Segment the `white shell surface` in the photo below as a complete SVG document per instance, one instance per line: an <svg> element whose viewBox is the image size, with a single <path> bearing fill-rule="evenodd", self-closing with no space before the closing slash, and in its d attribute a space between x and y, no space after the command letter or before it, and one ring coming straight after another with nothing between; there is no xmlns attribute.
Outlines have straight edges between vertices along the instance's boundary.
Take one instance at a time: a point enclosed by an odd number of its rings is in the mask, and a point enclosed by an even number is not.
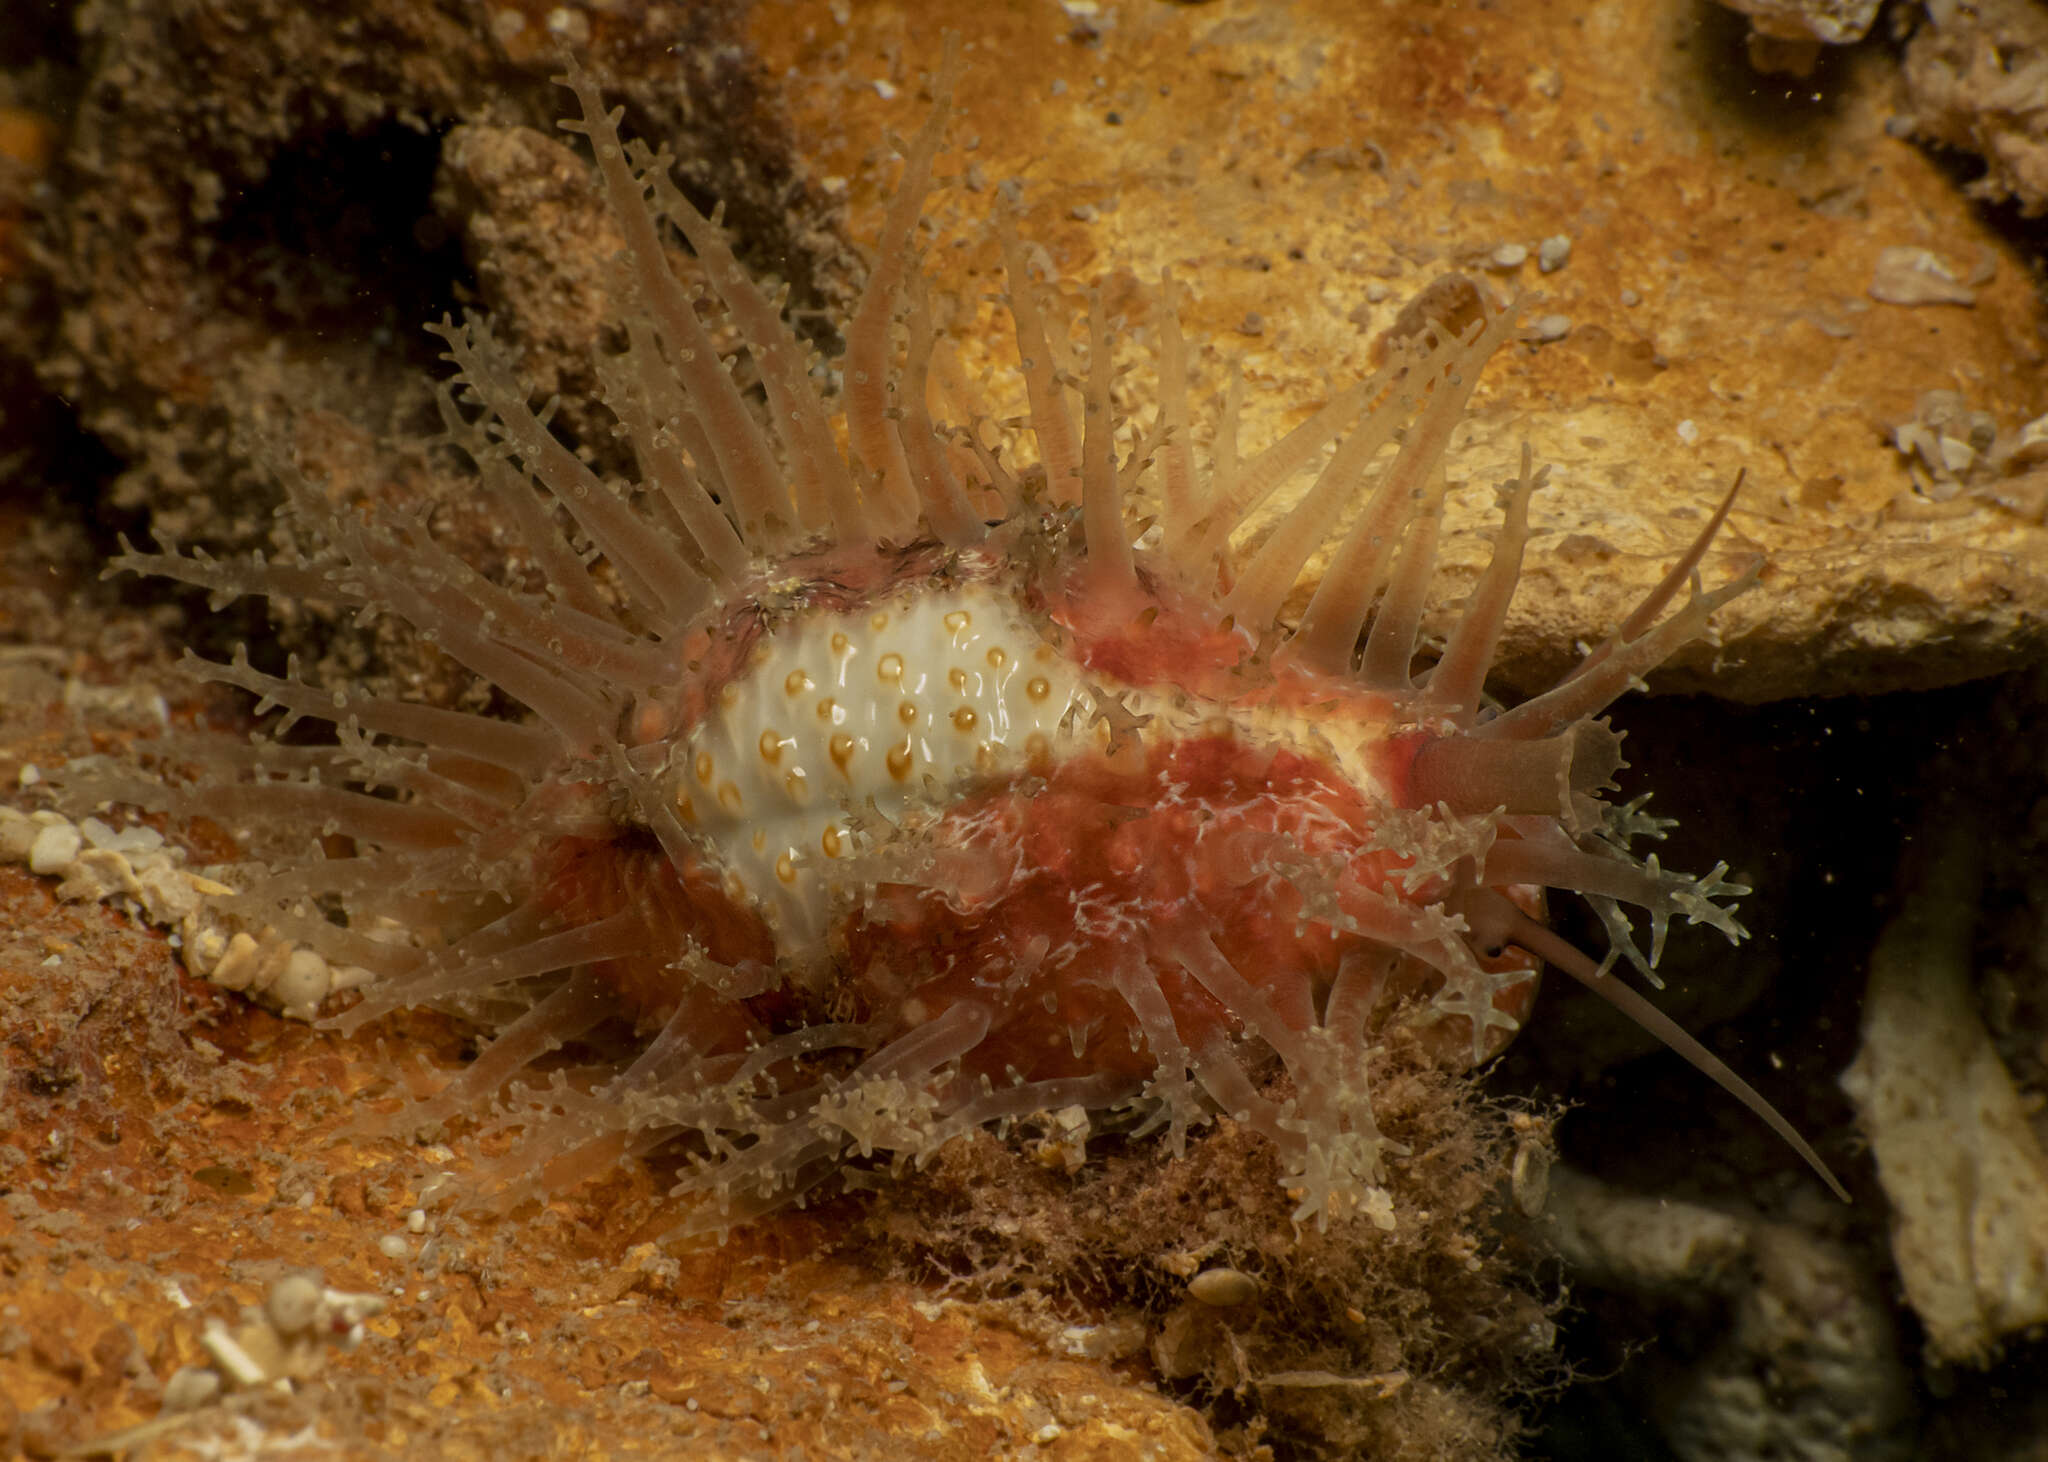
<svg viewBox="0 0 2048 1462"><path fill-rule="evenodd" d="M713 842L738 892L756 899L785 945L821 935L836 886L832 865L853 851L846 815L869 804L893 822L910 804L940 802L977 772L1014 764L1040 744L1050 749L1071 709L1086 704L1077 667L1046 642L1011 595L979 583L879 603L857 612L805 612L762 637L748 672L724 688L711 712L678 741L667 764L664 792L684 825Z"/></svg>

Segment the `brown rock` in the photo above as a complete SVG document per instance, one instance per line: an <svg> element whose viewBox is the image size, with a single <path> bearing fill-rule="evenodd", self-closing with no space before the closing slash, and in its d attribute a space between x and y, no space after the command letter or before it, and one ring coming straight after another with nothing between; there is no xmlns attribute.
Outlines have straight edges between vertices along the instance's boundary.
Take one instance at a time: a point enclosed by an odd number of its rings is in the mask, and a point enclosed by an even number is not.
<svg viewBox="0 0 2048 1462"><path fill-rule="evenodd" d="M969 70L949 168L961 179L933 258L969 309L1001 285L977 226L999 181L1022 177L1026 225L1062 280L1107 279L1113 306L1168 267L1191 287L1188 328L1212 393L1233 365L1249 375L1245 441L1265 442L1359 372L1407 299L1445 271L1484 269L1506 245L1532 257L1488 274L1495 288L1543 292L1528 318L1559 316L1567 330L1492 366L1453 466L1452 581L1483 563L1494 483L1510 476L1524 439L1553 467L1507 645L1504 679L1525 690L1548 682L1661 574L1738 469L1748 485L1705 577L1721 582L1759 551L1770 556L1764 586L1722 614L1724 647L1693 646L1660 682L1747 699L1937 685L2002 669L2041 646L2048 534L1987 496L1927 511L1887 434L1926 391L1962 382L1972 404L2012 429L2048 407L2041 365L2042 308L2023 263L1983 225L1930 159L1885 131L1891 76L1882 55L1843 54L1825 93L1760 86L1738 54L1715 51L1691 4L1621 5L1591 15L1563 0L1449 13L1430 7L1138 7L1099 27L1040 10L856 10L842 23L822 0L775 9L757 39L773 71L789 67L798 134L820 175L847 179L861 238L895 172L880 135L915 123L944 28L960 29ZM1969 309L1875 304L1865 292L1885 248L1932 246L1970 270L1986 249L1995 266ZM988 361L997 332L959 327L970 377ZM1533 246L1559 234L1572 240L1567 265L1541 275ZM1248 313L1264 322L1257 338L1235 333Z"/></svg>
<svg viewBox="0 0 2048 1462"><path fill-rule="evenodd" d="M1256 4L1007 10L948 3L907 12L800 2L763 8L756 43L785 87L802 164L716 82L760 86L742 47L702 42L672 62L651 12L581 16L654 136L705 108L685 169L809 303L833 303L851 263L819 200L844 194L862 238L894 173L881 139L922 119L918 88L948 24L963 32L971 67L935 260L962 303L954 332L970 376L998 350L970 319L998 278L980 228L996 183L1022 176L1028 233L1066 280L1100 279L1127 309L1166 265L1193 286L1189 325L1210 394L1234 356L1252 378L1246 441L1270 438L1359 369L1412 294L1451 268L1545 294L1529 313L1543 339L1493 367L1460 459L1453 558L1468 576L1485 553L1474 533L1525 438L1556 465L1508 651L1508 680L1527 687L1551 677L1658 574L1738 468L1751 482L1709 582L1768 551L1767 586L1728 612L1725 650L1695 652L1672 680L1745 697L1939 683L1996 668L2038 646L2042 528L1986 497L1920 497L1888 435L1930 389L1967 385L1970 405L2011 423L2040 414L2039 304L2006 246L1988 237L1927 160L1883 132L1883 57L1847 57L1824 100L1753 104L1726 56L1703 54L1684 3L1585 9L1547 0L1497 10ZM25 1175L0 1240L36 1279L19 1301L29 1333L99 1335L129 1325L161 1374L200 1360L188 1304L220 1319L259 1296L261 1271L319 1264L336 1284L404 1290L368 1345L261 1418L375 1448L486 1456L547 1444L624 1455L647 1439L743 1451L769 1434L830 1451L990 1456L1038 1442L1050 1453L1202 1455L1204 1423L1103 1363L1049 1358L1008 1329L852 1267L791 1262L816 1245L803 1220L652 1273L633 1256L660 1185L640 1171L514 1219L450 1223L395 1260L377 1248L417 1195L369 1195L351 1150L319 1143L367 1088L394 1078L389 1051L315 1036L178 982L158 941L0 870L0 998L7 1039L57 1076L6 1087L0 1173ZM525 321L530 370L573 385L590 328L593 250L550 134L544 11L296 11L284 26L254 0L242 12L162 10L88 40L93 84L69 147L55 282L68 322L38 363L132 476L125 497L219 546L263 540L271 486L230 448L228 431L304 406L317 464L372 482L384 461L368 444L424 400L413 317L387 320L389 296L337 307L305 276L281 300L250 297L248 254L217 246L211 213L371 132L465 123L428 156L485 298ZM1996 261L1969 307L1879 305L1866 296L1876 259L1893 246ZM79 1383L0 1353L0 1387L45 1439L78 1435L55 1408ZM93 1413L99 1432L149 1418L130 1387ZM426 1021L404 1043L454 1060L455 1037ZM549 259L539 213L554 208L576 241ZM252 1175L241 1197L192 1178L214 1167ZM4 774L61 739L54 716L32 753L0 746ZM1562 238L1569 258L1544 273L1539 242ZM68 560L56 603L91 575ZM51 973L44 936L72 949ZM166 161L162 136L196 138Z"/></svg>
<svg viewBox="0 0 2048 1462"><path fill-rule="evenodd" d="M535 1215L475 1221L440 1214L404 1259L379 1251L392 1211L283 1197L317 1173L348 1173L367 1156L324 1138L368 1084L388 1081L377 1048L318 1036L236 1003L207 1032L238 1057L228 1067L160 1060L158 1090L123 1089L99 1100L16 1081L0 1089L0 1171L34 1175L0 1212L12 1346L0 1340L0 1394L19 1410L22 1444L39 1457L157 1419L145 1372L205 1362L197 1343L203 1317L229 1323L274 1277L316 1263L333 1285L389 1297L363 1348L335 1358L294 1396L250 1396L233 1410L271 1434L311 1428L350 1455L669 1455L695 1447L744 1456L768 1443L817 1455L951 1458L1014 1454L1037 1442L1048 1457L1208 1457L1212 1443L1200 1416L1093 1361L1051 1357L1014 1330L847 1264L800 1261L817 1237L801 1216L720 1250L671 1257L635 1239L661 1208L659 1181L639 1172ZM13 1032L42 1012L67 1023L60 1049L93 1048L116 1067L177 1034L192 1012L154 997L177 978L166 954L80 1005L69 970L18 954L60 934L85 959L105 959L120 921L98 909L55 905L17 875L0 887L0 1000ZM261 1197L235 1196L182 1177L198 1165L228 1160L259 1174ZM179 1439L226 1433L231 1411L213 1405L175 1422ZM97 1137L110 1110L144 1138L110 1151ZM58 1144L75 1155L59 1168L36 1161ZM343 1177L331 1191L361 1195L361 1181Z"/></svg>
<svg viewBox="0 0 2048 1462"><path fill-rule="evenodd" d="M1972 195L1992 200L2012 199L2029 218L2048 211L2048 11L2030 0L1929 0L1923 21L1906 47L1903 72L1915 132L1919 136L1981 156L1985 172L1968 186Z"/></svg>

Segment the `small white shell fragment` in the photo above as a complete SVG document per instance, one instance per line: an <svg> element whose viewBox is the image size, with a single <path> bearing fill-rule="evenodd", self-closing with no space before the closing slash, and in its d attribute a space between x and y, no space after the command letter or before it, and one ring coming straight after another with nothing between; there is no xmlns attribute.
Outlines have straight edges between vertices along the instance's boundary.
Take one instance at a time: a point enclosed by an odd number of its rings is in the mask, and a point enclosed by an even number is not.
<svg viewBox="0 0 2048 1462"><path fill-rule="evenodd" d="M361 966L348 965L344 966L330 966L330 995L368 985L377 978L373 972Z"/></svg>
<svg viewBox="0 0 2048 1462"><path fill-rule="evenodd" d="M1548 1147L1543 1142L1525 1139L1518 1147L1512 1162L1510 1177L1512 1193L1519 1209L1527 1217L1533 1219L1540 1217L1547 1203L1552 1155Z"/></svg>
<svg viewBox="0 0 2048 1462"><path fill-rule="evenodd" d="M272 931L266 929L258 936L259 954L249 986L251 995L266 995L271 993L283 975L294 951L288 942L274 938Z"/></svg>
<svg viewBox="0 0 2048 1462"><path fill-rule="evenodd" d="M1559 234L1547 237L1540 242L1537 253L1539 271L1548 275L1562 268L1568 261L1572 246L1572 239L1567 235Z"/></svg>
<svg viewBox="0 0 2048 1462"><path fill-rule="evenodd" d="M1974 305L1977 293L1955 268L1930 249L1894 245L1879 252L1868 293L1879 302L1908 306L1935 304Z"/></svg>
<svg viewBox="0 0 2048 1462"><path fill-rule="evenodd" d="M2008 458L2010 464L2029 466L2048 460L2048 416L2040 416L2024 424L2015 435ZM0 824L0 839L4 839L4 824Z"/></svg>
<svg viewBox="0 0 2048 1462"><path fill-rule="evenodd" d="M145 853L162 847L165 841L162 834L146 825L137 825L116 829L98 817L88 817L79 824L80 830L90 847L126 854Z"/></svg>
<svg viewBox="0 0 2048 1462"><path fill-rule="evenodd" d="M196 1410L210 1403L221 1391L221 1376L209 1367L187 1365L176 1370L164 1385L161 1400L162 1410L166 1413L178 1413Z"/></svg>
<svg viewBox="0 0 2048 1462"><path fill-rule="evenodd" d="M1505 244L1495 248L1489 258L1489 267L1499 270L1510 270L1518 268L1528 259L1530 250L1523 244Z"/></svg>
<svg viewBox="0 0 2048 1462"><path fill-rule="evenodd" d="M61 899L84 898L100 901L117 896L131 898L141 893L141 887L131 862L125 854L111 849L96 847L83 851L75 861L64 870L65 881L57 891Z"/></svg>
<svg viewBox="0 0 2048 1462"><path fill-rule="evenodd" d="M40 875L53 875L62 871L78 857L82 847L82 838L77 828L68 823L54 823L42 827L30 849L28 863L31 872Z"/></svg>
<svg viewBox="0 0 2048 1462"><path fill-rule="evenodd" d="M1086 1146L1091 1130L1090 1120L1085 1109L1075 1104L1048 1115L1051 1132L1034 1148L1034 1157L1044 1166L1076 1172L1086 1163Z"/></svg>
<svg viewBox="0 0 2048 1462"><path fill-rule="evenodd" d="M1571 330L1572 322L1569 316L1554 313L1541 316L1533 322L1530 338L1540 343L1551 343L1565 338Z"/></svg>
<svg viewBox="0 0 2048 1462"><path fill-rule="evenodd" d="M1135 1312L1118 1312L1096 1324L1070 1326L1061 1331L1057 1338L1058 1349L1064 1354L1103 1361L1114 1361L1143 1353L1149 1338L1150 1327L1142 1316Z"/></svg>
<svg viewBox="0 0 2048 1462"><path fill-rule="evenodd" d="M286 1014L310 1019L329 991L331 982L329 966L324 958L313 949L301 947L291 951L285 961L283 970L268 987L268 992Z"/></svg>
<svg viewBox="0 0 2048 1462"><path fill-rule="evenodd" d="M1188 1291L1193 1299L1214 1308L1227 1308L1243 1304L1256 1297L1262 1287L1255 1276L1234 1268L1219 1266L1202 1271L1189 1280Z"/></svg>
<svg viewBox="0 0 2048 1462"><path fill-rule="evenodd" d="M29 816L11 807L0 807L0 862L25 863L41 829Z"/></svg>
<svg viewBox="0 0 2048 1462"><path fill-rule="evenodd" d="M395 1234L387 1234L378 1239L378 1249L385 1257L393 1259L404 1259L411 1254L411 1245L405 1237Z"/></svg>
<svg viewBox="0 0 2048 1462"><path fill-rule="evenodd" d="M315 1324L331 1336L340 1336L336 1343L346 1348L359 1344L363 1338L363 1322L386 1309L385 1301L378 1296L366 1293L341 1291L328 1288L323 1291L322 1308Z"/></svg>
<svg viewBox="0 0 2048 1462"><path fill-rule="evenodd" d="M423 1209L415 1208L408 1213L406 1223L408 1231L414 1234L424 1233L427 1226L427 1215Z"/></svg>
<svg viewBox="0 0 2048 1462"><path fill-rule="evenodd" d="M208 976L210 982L222 988L237 991L247 989L256 974L259 954L259 948L255 939L245 932L238 932L229 940L225 951Z"/></svg>
<svg viewBox="0 0 2048 1462"><path fill-rule="evenodd" d="M246 1388L263 1384L272 1378L268 1368L257 1359L217 1320L209 1320L202 1334L201 1343L211 1357L215 1368L233 1385Z"/></svg>
<svg viewBox="0 0 2048 1462"><path fill-rule="evenodd" d="M229 942L228 937L216 928L199 926L195 917L190 927L183 930L185 937L181 953L187 970L196 977L216 981L219 965L224 958Z"/></svg>
<svg viewBox="0 0 2048 1462"><path fill-rule="evenodd" d="M136 894L152 921L174 927L197 913L201 905L201 895L191 879L166 861L152 861L135 870Z"/></svg>
<svg viewBox="0 0 2048 1462"><path fill-rule="evenodd" d="M303 1334L313 1327L323 1302L324 1288L318 1278L308 1274L291 1274L280 1278L271 1285L264 1299L264 1311L272 1326L282 1335L289 1337Z"/></svg>

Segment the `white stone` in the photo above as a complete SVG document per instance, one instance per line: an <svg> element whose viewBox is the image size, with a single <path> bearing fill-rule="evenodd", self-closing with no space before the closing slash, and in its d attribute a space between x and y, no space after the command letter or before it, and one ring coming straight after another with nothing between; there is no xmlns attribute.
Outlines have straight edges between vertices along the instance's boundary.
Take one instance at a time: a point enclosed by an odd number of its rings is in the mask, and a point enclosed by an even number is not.
<svg viewBox="0 0 2048 1462"><path fill-rule="evenodd" d="M218 962L207 975L209 981L219 987L230 990L247 989L257 973L259 948L255 939L245 932L237 932L229 940Z"/></svg>
<svg viewBox="0 0 2048 1462"><path fill-rule="evenodd" d="M16 809L8 807L0 807L0 861L12 863L25 863L41 829L32 818Z"/></svg>
<svg viewBox="0 0 2048 1462"><path fill-rule="evenodd" d="M1948 261L1926 248L1900 246L1880 250L1867 292L1879 302L1905 306L1945 304L1968 306L1975 303L1977 293Z"/></svg>
<svg viewBox="0 0 2048 1462"><path fill-rule="evenodd" d="M68 823L53 823L42 827L29 851L28 866L33 873L46 876L58 874L77 859L82 847L82 839L78 829Z"/></svg>
<svg viewBox="0 0 2048 1462"><path fill-rule="evenodd" d="M216 1371L204 1366L185 1366L178 1369L165 1384L160 1402L164 1413L177 1413L196 1410L212 1402L221 1390L221 1377Z"/></svg>
<svg viewBox="0 0 2048 1462"><path fill-rule="evenodd" d="M311 1019L328 992L331 984L329 966L323 957L309 948L292 949L284 961L283 969L268 986L268 993L285 1015L302 1019Z"/></svg>
<svg viewBox="0 0 2048 1462"><path fill-rule="evenodd" d="M313 1327L323 1302L324 1287L318 1278L306 1273L283 1276L271 1285L264 1299L265 1313L270 1322L281 1335L288 1337L300 1335Z"/></svg>

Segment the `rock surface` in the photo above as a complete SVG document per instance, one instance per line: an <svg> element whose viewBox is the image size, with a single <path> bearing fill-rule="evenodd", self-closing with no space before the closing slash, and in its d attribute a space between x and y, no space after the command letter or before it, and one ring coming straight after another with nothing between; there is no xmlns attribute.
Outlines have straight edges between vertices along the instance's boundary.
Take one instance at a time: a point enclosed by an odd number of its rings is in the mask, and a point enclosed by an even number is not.
<svg viewBox="0 0 2048 1462"><path fill-rule="evenodd" d="M1859 1056L1841 1079L1857 1106L1892 1213L1892 1249L1909 1302L1926 1328L1928 1350L1940 1362L1982 1364L2004 1336L2048 1321L2048 1164L2018 1090L1978 1012L1972 954L1982 887L1983 851L1971 829L1937 832L1925 875L1872 953Z"/></svg>
<svg viewBox="0 0 2048 1462"><path fill-rule="evenodd" d="M1763 587L1724 612L1722 650L1695 646L1662 681L1743 699L1934 686L2006 668L2040 649L2048 602L2048 530L1983 494L1930 503L1888 437L1929 389L1956 389L2010 432L2048 410L2040 301L2024 261L1991 233L1930 158L1887 133L1893 74L1881 54L1847 54L1824 92L1759 81L1740 57L1739 22L1716 28L1695 5L1537 2L1504 7L1170 6L917 10L793 0L757 12L756 43L788 85L801 152L818 174L847 184L860 238L894 174L881 134L914 126L946 24L960 27L968 72L951 168L966 170L932 260L970 305L997 286L992 251L975 236L997 182L1023 178L1024 226L1063 281L1106 280L1111 306L1170 267L1192 292L1188 323L1211 392L1234 362L1249 376L1246 441L1263 443L1368 366L1374 342L1412 293L1451 268L1542 295L1529 319L1565 322L1556 338L1495 360L1450 471L1470 485L1454 496L1450 555L1469 574L1482 562L1494 483L1512 474L1522 441L1553 465L1506 651L1505 679L1523 689L1550 682L1581 640L1597 640L1669 563L1739 469L1748 484L1706 578L1718 583L1760 552L1770 557ZM1882 304L1867 293L1880 255L1889 247L1928 248L1977 284L1972 306ZM1567 265L1543 274L1536 246L1556 235L1572 240ZM984 358L977 330L960 346L971 375Z"/></svg>
<svg viewBox="0 0 2048 1462"><path fill-rule="evenodd" d="M1188 283L1205 394L1238 362L1248 375L1246 443L1267 440L1363 368L1408 295L1448 268L1532 292L1531 335L1491 367L1460 459L1453 560L1472 572L1491 493L1526 439L1555 466L1507 652L1509 685L1546 682L1658 575L1738 469L1749 481L1709 584L1768 552L1766 584L1727 612L1722 650L1698 649L1662 683L1746 699L1946 685L2039 654L2048 558L2039 504L1987 472L1929 473L1969 431L1898 438L1938 390L2012 440L2045 410L2040 303L2026 269L1925 156L1888 133L1890 69L1876 51L1841 56L1808 88L1757 83L1738 34L1681 0L1447 8L1425 4L884 6L765 0L747 23L723 7L559 6L526 0L452 12L361 0L319 13L252 0L234 8L101 5L76 53L0 79L0 463L0 635L101 680L162 675L159 627L188 611L94 585L111 530L157 521L223 551L265 541L274 490L240 440L297 408L300 451L346 486L456 504L462 487L380 440L415 423L432 363L418 317L472 300L519 317L529 371L573 396L585 373L602 239L552 136L554 36L592 48L644 132L677 138L691 183L729 199L750 260L787 276L816 338L827 342L895 169L883 139L917 126L944 29L959 29L970 68L933 259L969 312L998 284L980 227L997 184L1023 178L1024 230L1068 283L1103 278L1114 304L1169 266ZM10 867L0 874L0 1032L8 1051L0 1242L8 1273L35 1275L0 1326L0 1433L44 1452L155 1415L163 1377L199 1359L200 1313L226 1317L283 1272L318 1266L332 1284L390 1295L368 1341L297 1397L264 1401L220 1427L330 1437L364 1455L430 1447L450 1456L705 1445L743 1456L771 1438L894 1455L1204 1455L1207 1424L1102 1358L1057 1356L995 1316L809 1254L819 1234L800 1220L755 1246L673 1259L648 1252L618 1216L656 1201L645 1174L506 1224L408 1228L417 1193L363 1179L352 1151L312 1143L364 1083L390 1077L390 1049L330 1045L178 977L161 942ZM1897 305L1869 293L1890 249L1925 251L1972 302ZM424 662L309 620L297 641L352 671L402 663L409 687L447 693ZM95 745L72 719L9 724L0 769ZM953 327L969 375L991 362L965 317ZM460 1038L428 1027L406 1045L455 1060ZM1744 790L1804 810L1799 789L1760 782ZM1782 1355L1788 1330L1742 1354Z"/></svg>
<svg viewBox="0 0 2048 1462"><path fill-rule="evenodd" d="M203 1320L230 1318L282 1276L317 1267L332 1285L385 1300L355 1352L333 1358L293 1396L254 1391L191 1412L157 1436L151 1456L209 1455L209 1441L329 1443L343 1456L672 1456L680 1449L734 1457L792 1454L949 1459L1030 1453L1049 1458L1206 1458L1213 1442L1201 1417L1097 1361L1054 1354L1001 1318L843 1263L811 1259L820 1235L801 1220L753 1242L678 1254L660 1252L633 1226L658 1191L644 1171L517 1219L464 1219L419 1209L423 1197L373 1152L331 1141L364 1085L386 1067L375 1045L334 1044L176 974L162 942L95 904L59 904L46 881L0 867L0 1017L12 1075L0 1097L0 1265L9 1276L0 1355L0 1436L40 1456L156 1420L172 1372L206 1363ZM427 1160L459 1174L470 1159L443 1148ZM410 1047L433 1050L447 1035L419 1030Z"/></svg>
<svg viewBox="0 0 2048 1462"><path fill-rule="evenodd" d="M1762 1462L1793 1456L1812 1462L1901 1462L1912 1455L1913 1406L1895 1328L1871 1268L1852 1248L1789 1224L1618 1190L1565 1169L1553 1174L1552 1200L1539 1225L1587 1284L1618 1290L1666 1316L1684 1315L1685 1345L1652 1361L1655 1425L1676 1455L1692 1462Z"/></svg>

